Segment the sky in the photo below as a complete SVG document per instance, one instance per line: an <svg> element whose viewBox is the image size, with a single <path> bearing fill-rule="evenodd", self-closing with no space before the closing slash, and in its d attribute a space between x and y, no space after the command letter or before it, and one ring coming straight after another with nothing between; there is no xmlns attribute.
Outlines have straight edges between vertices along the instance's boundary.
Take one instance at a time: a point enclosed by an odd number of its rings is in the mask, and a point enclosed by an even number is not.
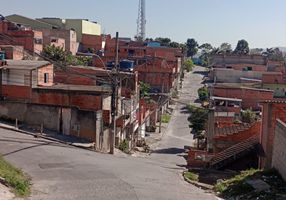
<svg viewBox="0 0 286 200"><path fill-rule="evenodd" d="M225 42L231 43L234 49L238 40L243 39L247 40L251 48L256 48L277 47L286 46L286 14L285 10L286 4L286 0L146 0L146 10L147 26L146 34L148 38L166 37L178 42L185 42L189 38L195 38L199 44L209 43L216 47ZM121 37L134 37L136 33L136 23L138 15L138 10L139 0L44 0L5 0L1 5L0 14L4 15L17 14L33 18L49 17L72 18L81 18L96 21L102 25L103 33L115 35L117 30Z"/></svg>

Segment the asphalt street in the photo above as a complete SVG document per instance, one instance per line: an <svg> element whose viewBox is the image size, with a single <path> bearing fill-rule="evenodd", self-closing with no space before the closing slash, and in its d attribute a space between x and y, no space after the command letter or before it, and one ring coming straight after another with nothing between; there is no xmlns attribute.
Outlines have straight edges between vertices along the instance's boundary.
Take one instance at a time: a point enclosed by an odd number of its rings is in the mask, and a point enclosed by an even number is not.
<svg viewBox="0 0 286 200"><path fill-rule="evenodd" d="M0 153L10 162L31 176L33 185L32 195L27 199L36 200L133 200L139 199L144 200L212 200L216 199L214 195L205 192L185 182L181 174L185 166L186 162L182 156L184 145L191 145L193 141L188 126L187 118L188 114L184 112L184 105L177 104L174 114L166 132L153 153L149 156L145 158L135 157L119 154L114 156L89 151L26 135L12 131L0 129ZM203 69L197 66L193 73L187 75L180 96L179 100L188 103L195 100L197 93L196 91L200 84L202 77L198 72Z"/></svg>

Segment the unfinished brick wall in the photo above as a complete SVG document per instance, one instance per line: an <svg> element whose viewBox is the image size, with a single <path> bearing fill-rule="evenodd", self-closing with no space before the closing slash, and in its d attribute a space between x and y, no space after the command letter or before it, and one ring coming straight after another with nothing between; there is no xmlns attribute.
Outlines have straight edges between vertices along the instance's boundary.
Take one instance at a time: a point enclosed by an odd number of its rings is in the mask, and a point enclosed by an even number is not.
<svg viewBox="0 0 286 200"><path fill-rule="evenodd" d="M33 91L32 103L51 105L64 106L72 106L77 107L80 109L92 110L96 111L97 110L101 110L102 106L102 100L100 95L91 95L74 92L67 92L52 90L51 91L47 90L41 90L35 89Z"/></svg>
<svg viewBox="0 0 286 200"><path fill-rule="evenodd" d="M9 85L2 85L2 95L5 99L16 100L29 100L31 96L31 88L29 86L25 86Z"/></svg>
<svg viewBox="0 0 286 200"><path fill-rule="evenodd" d="M260 167L263 168L271 168L272 157L273 153L273 149L275 134L275 128L277 119L279 119L283 122L286 122L286 103L282 101L270 101L268 102L263 102L262 104L263 108L262 117L262 125L261 138L261 142L265 155L265 156L260 158Z"/></svg>
<svg viewBox="0 0 286 200"><path fill-rule="evenodd" d="M213 96L216 96L230 98L237 98L242 99L242 107L243 109L247 109L251 108L255 110L259 110L261 109L259 103L260 101L273 99L273 91L262 90L251 88L234 88L230 87L228 88L226 87L214 86L214 88L211 88Z"/></svg>

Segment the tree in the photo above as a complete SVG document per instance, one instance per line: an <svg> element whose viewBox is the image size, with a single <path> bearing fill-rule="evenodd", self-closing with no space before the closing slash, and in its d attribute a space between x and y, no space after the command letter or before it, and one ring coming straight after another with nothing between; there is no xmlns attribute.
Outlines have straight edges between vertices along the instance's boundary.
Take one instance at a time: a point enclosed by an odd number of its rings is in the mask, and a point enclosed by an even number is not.
<svg viewBox="0 0 286 200"><path fill-rule="evenodd" d="M239 54L244 55L249 54L249 45L247 41L243 39L241 40L239 40L237 44L236 49L234 51L235 54Z"/></svg>
<svg viewBox="0 0 286 200"><path fill-rule="evenodd" d="M211 44L207 43L202 44L199 48L200 50L201 48L201 54L200 58L202 65L202 66L207 67L209 64L209 57L211 53L213 48Z"/></svg>
<svg viewBox="0 0 286 200"><path fill-rule="evenodd" d="M208 99L209 95L208 88L206 87L201 87L203 88L199 88L198 91L199 99L202 101L204 101Z"/></svg>
<svg viewBox="0 0 286 200"><path fill-rule="evenodd" d="M256 114L251 110L249 109L242 112L242 122L247 123L251 123L255 122L256 118Z"/></svg>
<svg viewBox="0 0 286 200"><path fill-rule="evenodd" d="M42 55L54 61L59 63L59 64L64 66L69 65L82 65L86 66L92 63L92 59L91 57L83 56L75 56L70 53L70 52L62 50L64 49L60 47L56 47L53 45L51 46L45 46L43 50Z"/></svg>
<svg viewBox="0 0 286 200"><path fill-rule="evenodd" d="M278 61L282 61L284 60L284 56L282 50L281 52L279 48L267 48L265 53L264 51L262 54L262 55L267 57L271 60Z"/></svg>
<svg viewBox="0 0 286 200"><path fill-rule="evenodd" d="M186 44L187 48L187 56L189 57L193 57L198 51L198 46L199 46L195 39L191 38L193 39L188 39Z"/></svg>
<svg viewBox="0 0 286 200"><path fill-rule="evenodd" d="M180 48L180 44L176 42L172 41L174 42L170 42L169 45L170 47L175 48Z"/></svg>
<svg viewBox="0 0 286 200"><path fill-rule="evenodd" d="M201 139L204 139L205 136L203 134L208 118L208 110L203 108L192 106L188 106L188 109L190 113L190 115L188 118L188 120L190 123L189 127L192 128L191 132L194 136L195 139L198 139L198 147L199 149L199 144Z"/></svg>
<svg viewBox="0 0 286 200"><path fill-rule="evenodd" d="M149 95L151 88L149 84L143 82L139 82L140 86L140 98L144 98L149 97Z"/></svg>
<svg viewBox="0 0 286 200"><path fill-rule="evenodd" d="M199 49L201 49L207 51L211 51L213 49L212 45L208 43L206 43L202 44L200 47L199 45Z"/></svg>
<svg viewBox="0 0 286 200"><path fill-rule="evenodd" d="M172 39L159 37L155 39L155 41L160 43L162 47L163 46L169 47L171 42L171 40Z"/></svg>
<svg viewBox="0 0 286 200"><path fill-rule="evenodd" d="M188 59L184 61L183 65L184 69L188 72L192 71L192 70L194 66L192 59Z"/></svg>
<svg viewBox="0 0 286 200"><path fill-rule="evenodd" d="M220 45L219 52L217 53L222 54L229 54L233 51L232 50L231 44L227 43L223 43Z"/></svg>

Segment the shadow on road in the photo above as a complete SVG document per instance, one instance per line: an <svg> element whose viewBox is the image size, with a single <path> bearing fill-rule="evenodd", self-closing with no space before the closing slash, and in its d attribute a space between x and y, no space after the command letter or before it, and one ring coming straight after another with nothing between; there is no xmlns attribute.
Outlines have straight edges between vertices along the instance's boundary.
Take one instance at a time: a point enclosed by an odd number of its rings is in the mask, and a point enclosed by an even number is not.
<svg viewBox="0 0 286 200"><path fill-rule="evenodd" d="M72 148L72 147L58 143L53 142L41 141L32 141L34 140L28 141L24 139L0 139L0 142L4 142L26 144L31 146L24 147L7 153L1 155L4 156L4 157L18 152L42 146L52 146L63 147Z"/></svg>
<svg viewBox="0 0 286 200"><path fill-rule="evenodd" d="M185 152L185 150L180 148L168 148L164 149L160 149L152 151L153 154L180 154Z"/></svg>
<svg viewBox="0 0 286 200"><path fill-rule="evenodd" d="M208 74L208 71L194 71L193 74L199 74L205 76L209 75Z"/></svg>

